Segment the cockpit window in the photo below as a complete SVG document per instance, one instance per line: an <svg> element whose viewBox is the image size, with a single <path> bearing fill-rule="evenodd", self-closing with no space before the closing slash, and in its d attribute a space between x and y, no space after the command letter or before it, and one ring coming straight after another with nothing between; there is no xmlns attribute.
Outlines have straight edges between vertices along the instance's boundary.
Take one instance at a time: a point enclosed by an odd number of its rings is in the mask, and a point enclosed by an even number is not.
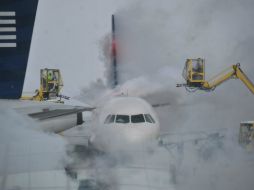
<svg viewBox="0 0 254 190"><path fill-rule="evenodd" d="M114 122L119 123L129 123L130 121L129 120L129 116L127 115L117 115L116 117L116 121Z"/></svg>
<svg viewBox="0 0 254 190"><path fill-rule="evenodd" d="M111 115L111 114L107 116L104 122L105 124L116 123L129 123L130 121L130 116L131 118L131 122L134 123L145 123L143 122L151 123L155 123L155 121L150 114L146 114L142 115L144 114L133 115L129 116L130 115Z"/></svg>
<svg viewBox="0 0 254 190"><path fill-rule="evenodd" d="M132 115L131 118L131 122L134 123L141 123L145 122L145 120L143 114L139 114L137 115Z"/></svg>
<svg viewBox="0 0 254 190"><path fill-rule="evenodd" d="M146 122L151 123L153 123L151 119L148 114L144 114Z"/></svg>
<svg viewBox="0 0 254 190"><path fill-rule="evenodd" d="M114 123L115 117L115 115L108 115L105 120L104 122L105 124Z"/></svg>
<svg viewBox="0 0 254 190"><path fill-rule="evenodd" d="M153 123L155 123L155 121L150 114L144 114L146 122Z"/></svg>
<svg viewBox="0 0 254 190"><path fill-rule="evenodd" d="M109 123L114 123L115 117L115 115L111 115L110 120L109 118Z"/></svg>
<svg viewBox="0 0 254 190"><path fill-rule="evenodd" d="M111 117L111 115L108 115L105 120L104 123L104 124L108 124Z"/></svg>

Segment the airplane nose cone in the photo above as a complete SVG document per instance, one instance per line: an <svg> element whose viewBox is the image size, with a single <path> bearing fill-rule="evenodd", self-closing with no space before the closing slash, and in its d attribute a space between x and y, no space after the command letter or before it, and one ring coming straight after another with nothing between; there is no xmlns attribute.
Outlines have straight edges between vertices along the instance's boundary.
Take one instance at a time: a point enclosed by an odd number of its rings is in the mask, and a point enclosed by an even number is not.
<svg viewBox="0 0 254 190"><path fill-rule="evenodd" d="M128 130L124 133L125 139L131 143L138 143L143 142L148 140L152 140L156 139L159 135L159 131L158 127L138 126L135 127Z"/></svg>
<svg viewBox="0 0 254 190"><path fill-rule="evenodd" d="M136 127L130 126L119 126L113 125L115 126L104 126L103 128L107 130L100 130L100 134L97 133L97 135L92 144L94 144L97 148L105 150L122 150L126 148L135 147L143 144L144 143L154 141L158 138L159 134L159 127L157 126L134 126Z"/></svg>

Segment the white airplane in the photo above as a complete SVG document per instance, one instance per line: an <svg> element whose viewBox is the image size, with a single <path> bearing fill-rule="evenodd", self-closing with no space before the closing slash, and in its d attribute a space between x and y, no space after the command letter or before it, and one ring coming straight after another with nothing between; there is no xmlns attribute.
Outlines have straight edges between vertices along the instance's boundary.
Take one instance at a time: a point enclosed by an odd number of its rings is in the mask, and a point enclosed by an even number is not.
<svg viewBox="0 0 254 190"><path fill-rule="evenodd" d="M22 93L26 70L32 38L34 23L36 15L38 0L22 0L18 1L8 0L1 0L0 3L0 105L6 109L11 109L27 117L28 116L36 121L42 130L49 132L53 132L58 133L75 126L83 123L82 114L83 111L92 111L89 107L70 106L47 102L42 102L24 101L20 100Z"/></svg>
<svg viewBox="0 0 254 190"><path fill-rule="evenodd" d="M107 102L100 108L95 111L93 120L97 121L96 122L93 123L95 130L88 141L96 147L104 150L109 147L116 146L116 142L120 142L124 144L134 145L149 140L159 138L160 128L159 120L154 110L151 105L142 98L136 97L121 96L119 97L115 97ZM95 118L95 117L99 119L97 120ZM122 144L118 144L119 146Z"/></svg>

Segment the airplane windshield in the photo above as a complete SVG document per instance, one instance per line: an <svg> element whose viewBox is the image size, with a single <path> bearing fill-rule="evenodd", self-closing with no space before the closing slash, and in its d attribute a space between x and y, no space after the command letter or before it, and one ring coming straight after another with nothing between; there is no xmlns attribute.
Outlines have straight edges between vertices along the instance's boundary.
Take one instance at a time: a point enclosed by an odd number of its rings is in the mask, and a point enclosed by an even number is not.
<svg viewBox="0 0 254 190"><path fill-rule="evenodd" d="M115 115L111 115L110 120L109 118L109 123L114 123L115 117Z"/></svg>
<svg viewBox="0 0 254 190"><path fill-rule="evenodd" d="M114 123L115 117L115 115L108 115L105 120L104 122L105 124Z"/></svg>
<svg viewBox="0 0 254 190"><path fill-rule="evenodd" d="M136 115L132 115L131 118L131 122L134 123L144 123L145 121L143 114L140 114Z"/></svg>
<svg viewBox="0 0 254 190"><path fill-rule="evenodd" d="M108 115L105 120L104 123L107 124L108 124L111 118L111 115Z"/></svg>
<svg viewBox="0 0 254 190"><path fill-rule="evenodd" d="M129 123L129 116L127 115L117 115L116 117L116 121L114 122L119 123Z"/></svg>
<svg viewBox="0 0 254 190"><path fill-rule="evenodd" d="M151 123L155 123L155 122L151 115L149 114L144 114L146 122Z"/></svg>
<svg viewBox="0 0 254 190"><path fill-rule="evenodd" d="M130 116L131 118L131 123L145 123L143 122L151 123L155 123L155 121L151 115L149 114L141 114L129 116L130 115L111 115L111 114L107 116L104 122L105 124L116 123L129 123L130 121Z"/></svg>

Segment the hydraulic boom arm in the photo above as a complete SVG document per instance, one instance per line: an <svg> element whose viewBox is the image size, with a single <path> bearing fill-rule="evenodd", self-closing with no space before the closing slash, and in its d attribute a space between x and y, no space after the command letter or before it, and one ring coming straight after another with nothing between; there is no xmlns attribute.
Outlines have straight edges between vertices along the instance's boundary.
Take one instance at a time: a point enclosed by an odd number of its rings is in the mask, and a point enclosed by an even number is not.
<svg viewBox="0 0 254 190"><path fill-rule="evenodd" d="M237 68L236 66L236 74L237 78L239 78L246 86L254 95L254 85L250 80L241 69L240 66L240 64Z"/></svg>
<svg viewBox="0 0 254 190"><path fill-rule="evenodd" d="M233 65L228 69L220 73L207 82L205 79L205 75L204 66L205 64L204 59L197 58L199 59L187 59L183 73L183 77L185 78L186 82L186 84L178 84L177 87L185 86L187 90L192 91L199 90L203 90L208 91L213 90L219 85L228 80L232 78L237 78L241 80L250 91L254 94L254 85L242 70L239 63L235 65Z"/></svg>

